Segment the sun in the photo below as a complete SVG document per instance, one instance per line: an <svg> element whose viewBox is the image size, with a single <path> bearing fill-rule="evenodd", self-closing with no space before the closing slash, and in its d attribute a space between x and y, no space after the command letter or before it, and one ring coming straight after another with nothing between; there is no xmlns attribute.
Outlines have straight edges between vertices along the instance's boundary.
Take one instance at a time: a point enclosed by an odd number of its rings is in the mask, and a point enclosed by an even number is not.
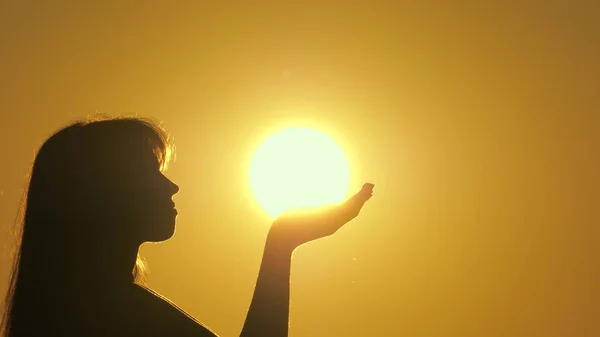
<svg viewBox="0 0 600 337"><path fill-rule="evenodd" d="M347 160L341 148L326 134L313 128L303 127L295 127L281 130L268 137L257 149L252 159L250 167L250 186L252 193L260 205L270 216L275 217L284 211L296 208L306 208L341 202L344 198L347 192L350 180L350 172Z"/></svg>

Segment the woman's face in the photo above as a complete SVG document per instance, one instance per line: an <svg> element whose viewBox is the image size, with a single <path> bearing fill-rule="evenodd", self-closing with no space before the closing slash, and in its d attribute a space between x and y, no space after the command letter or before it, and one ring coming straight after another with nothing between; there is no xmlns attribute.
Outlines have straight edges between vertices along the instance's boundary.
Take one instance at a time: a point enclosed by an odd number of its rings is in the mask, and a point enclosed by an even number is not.
<svg viewBox="0 0 600 337"><path fill-rule="evenodd" d="M154 155L149 155L145 160L133 160L120 169L114 185L116 189L111 193L114 197L116 215L119 220L119 225L127 229L126 234L142 242L157 242L169 239L174 233L177 213L173 197L179 190L179 187L170 180L161 172L159 163Z"/></svg>

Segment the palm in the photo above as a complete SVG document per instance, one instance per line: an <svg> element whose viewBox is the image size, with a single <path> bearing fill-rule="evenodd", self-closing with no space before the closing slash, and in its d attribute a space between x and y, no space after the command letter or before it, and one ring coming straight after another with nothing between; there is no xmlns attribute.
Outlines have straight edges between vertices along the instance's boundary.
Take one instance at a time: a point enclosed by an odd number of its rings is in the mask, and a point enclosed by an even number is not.
<svg viewBox="0 0 600 337"><path fill-rule="evenodd" d="M296 210L284 213L280 217L276 219L271 229L271 234L275 236L280 243L293 249L302 244L331 235L338 231L341 227L356 217L357 217L364 204L372 195L372 184L365 184L362 190L340 205L333 205L307 210Z"/></svg>

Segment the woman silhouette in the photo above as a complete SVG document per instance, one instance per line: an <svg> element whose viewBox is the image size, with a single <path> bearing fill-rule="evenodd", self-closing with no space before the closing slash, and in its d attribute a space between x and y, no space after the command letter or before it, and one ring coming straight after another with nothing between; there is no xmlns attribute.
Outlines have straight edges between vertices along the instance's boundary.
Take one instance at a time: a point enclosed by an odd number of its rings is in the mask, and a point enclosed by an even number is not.
<svg viewBox="0 0 600 337"><path fill-rule="evenodd" d="M41 146L34 161L22 209L22 223L20 241L10 282L2 328L5 337L58 336L217 336L207 328L166 299L144 286L142 281L143 265L139 262L138 249L142 243L168 240L174 233L176 214L172 198L180 188L163 175L169 161L171 150L166 133L152 121L136 118L106 118L87 122L77 122L56 132ZM341 206L333 206L322 210L284 215L277 219L269 231L253 298L240 337L288 336L289 280L292 251L301 244L332 234L358 214L363 204L370 198L372 185L368 185Z"/></svg>

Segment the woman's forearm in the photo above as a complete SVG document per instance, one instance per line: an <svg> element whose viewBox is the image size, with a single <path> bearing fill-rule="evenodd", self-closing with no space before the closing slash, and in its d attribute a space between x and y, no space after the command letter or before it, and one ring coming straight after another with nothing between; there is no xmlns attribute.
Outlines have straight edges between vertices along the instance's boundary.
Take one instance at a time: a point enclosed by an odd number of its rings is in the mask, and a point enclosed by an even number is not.
<svg viewBox="0 0 600 337"><path fill-rule="evenodd" d="M290 279L292 249L286 248L278 243L277 240L267 238L259 273L252 300L240 337L288 337L289 317Z"/></svg>

